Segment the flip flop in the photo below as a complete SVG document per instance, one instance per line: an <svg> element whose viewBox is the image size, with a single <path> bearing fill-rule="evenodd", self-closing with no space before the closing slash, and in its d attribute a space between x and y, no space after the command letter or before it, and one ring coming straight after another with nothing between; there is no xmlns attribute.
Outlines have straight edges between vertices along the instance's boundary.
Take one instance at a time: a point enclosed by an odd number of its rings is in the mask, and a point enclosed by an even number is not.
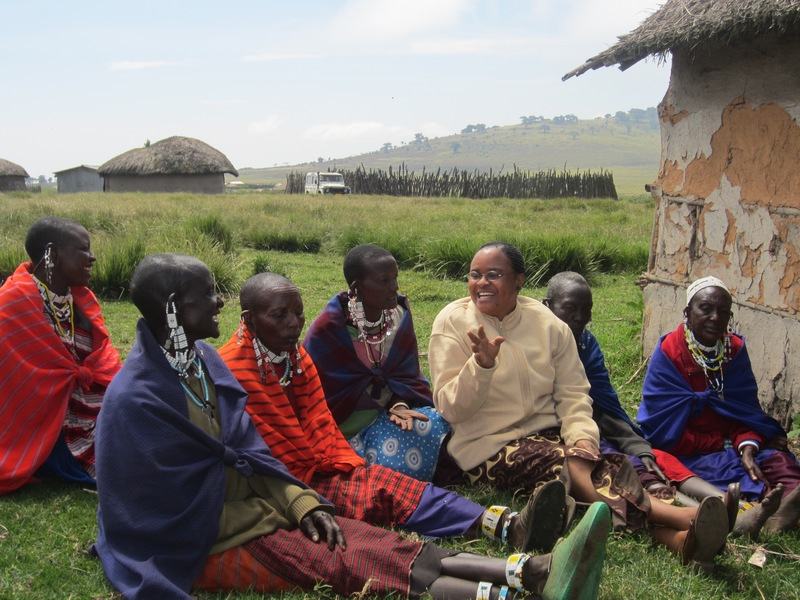
<svg viewBox="0 0 800 600"><path fill-rule="evenodd" d="M724 548L728 533L728 515L724 502L718 497L707 497L701 502L696 515L691 524L680 553L682 564L687 565L693 561L698 563L705 568L713 562L714 558Z"/></svg>
<svg viewBox="0 0 800 600"><path fill-rule="evenodd" d="M611 512L608 506L601 502L595 502L589 508L568 537L559 540L552 552L551 570L542 592L542 599L547 600L597 600L602 573L607 539L611 528Z"/></svg>

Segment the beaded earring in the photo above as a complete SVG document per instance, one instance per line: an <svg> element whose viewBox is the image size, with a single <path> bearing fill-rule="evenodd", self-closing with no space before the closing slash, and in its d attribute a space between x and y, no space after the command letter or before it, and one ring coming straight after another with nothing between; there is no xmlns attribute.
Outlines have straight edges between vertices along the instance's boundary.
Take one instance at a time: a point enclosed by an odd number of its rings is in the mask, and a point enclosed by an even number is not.
<svg viewBox="0 0 800 600"><path fill-rule="evenodd" d="M54 267L54 262L52 258L52 243L48 243L46 247L45 252L43 258L45 270L45 276L46 282L48 286L52 286L52 278Z"/></svg>
<svg viewBox="0 0 800 600"><path fill-rule="evenodd" d="M365 314L363 304L362 302L358 300L358 295L357 288L353 285L348 294L348 312L353 323L357 323L365 320Z"/></svg>
<svg viewBox="0 0 800 600"><path fill-rule="evenodd" d="M303 371L300 365L301 357L299 349L299 345L295 344L295 374L302 375Z"/></svg>
<svg viewBox="0 0 800 600"><path fill-rule="evenodd" d="M168 298L165 306L166 322L169 332L167 341L165 347L174 352L179 371L181 375L186 376L188 366L190 362L188 341L183 326L179 324L177 310L174 300L175 293L172 293Z"/></svg>
<svg viewBox="0 0 800 600"><path fill-rule="evenodd" d="M248 311L243 311L240 317L240 321L237 330L236 334L237 340L237 345L241 345L243 340L244 330L245 326L244 313Z"/></svg>

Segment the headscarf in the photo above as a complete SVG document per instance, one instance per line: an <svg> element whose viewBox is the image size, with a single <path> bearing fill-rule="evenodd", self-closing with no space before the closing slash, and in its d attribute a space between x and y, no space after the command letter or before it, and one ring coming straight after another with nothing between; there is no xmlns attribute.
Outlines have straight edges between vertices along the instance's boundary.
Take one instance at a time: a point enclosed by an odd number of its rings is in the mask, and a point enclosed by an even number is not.
<svg viewBox="0 0 800 600"><path fill-rule="evenodd" d="M709 287L718 287L724 290L729 294L731 293L723 281L714 276L707 276L696 280L688 286L687 291L686 306L688 306L692 298L700 291Z"/></svg>

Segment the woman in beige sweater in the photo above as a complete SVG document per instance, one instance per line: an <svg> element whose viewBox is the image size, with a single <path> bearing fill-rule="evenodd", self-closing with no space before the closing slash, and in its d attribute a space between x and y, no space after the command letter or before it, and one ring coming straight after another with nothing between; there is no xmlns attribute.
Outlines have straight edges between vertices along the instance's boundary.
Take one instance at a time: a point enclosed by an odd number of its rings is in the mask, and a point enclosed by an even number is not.
<svg viewBox="0 0 800 600"><path fill-rule="evenodd" d="M572 496L579 502L603 501L610 506L616 525L636 530L651 525L654 538L681 556L685 563L693 560L707 564L723 548L728 530L727 509L720 498L707 498L699 508L675 507L653 499L643 490L630 463L621 455L600 455L598 429L593 419L589 387L570 329L537 300L518 295L525 281L525 263L517 247L494 241L481 247L472 259L468 279L469 297L452 302L440 312L434 323L430 342L429 357L436 407L450 423L454 432L447 449L472 482L488 483L502 489L532 488L546 481L560 477L567 482Z"/></svg>

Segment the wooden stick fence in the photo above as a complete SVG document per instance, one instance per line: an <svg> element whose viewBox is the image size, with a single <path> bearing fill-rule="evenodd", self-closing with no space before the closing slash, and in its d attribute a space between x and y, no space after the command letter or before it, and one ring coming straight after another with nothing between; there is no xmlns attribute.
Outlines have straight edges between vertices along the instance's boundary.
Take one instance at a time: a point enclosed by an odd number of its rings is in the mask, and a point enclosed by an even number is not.
<svg viewBox="0 0 800 600"><path fill-rule="evenodd" d="M353 193L382 195L480 198L502 197L511 198L556 198L569 197L592 198L618 198L611 171L586 171L550 170L535 172L524 171L514 167L513 171L505 173L491 170L487 172L460 170L456 168L449 170L438 169L434 172L424 170L419 174L409 170L403 163L399 168L386 171L379 169L367 169L362 165L354 170L338 170ZM286 193L304 193L305 173L292 171L287 176Z"/></svg>

